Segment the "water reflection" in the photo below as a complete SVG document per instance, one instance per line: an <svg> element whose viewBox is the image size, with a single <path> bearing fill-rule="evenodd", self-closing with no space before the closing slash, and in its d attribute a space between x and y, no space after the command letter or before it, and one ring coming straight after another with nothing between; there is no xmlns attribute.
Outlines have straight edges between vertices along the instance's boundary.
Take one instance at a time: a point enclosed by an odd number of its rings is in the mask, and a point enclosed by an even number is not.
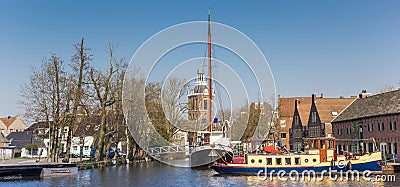
<svg viewBox="0 0 400 187"><path fill-rule="evenodd" d="M16 186L21 187L25 186L29 187L36 186L106 186L110 187L123 186L283 186L370 186L400 186L400 182L375 182L363 180L361 176L359 181L351 181L341 180L333 181L326 177L321 181L307 181L282 181L277 178L261 180L256 176L242 176L220 175L208 168L200 168L196 169L175 167L166 165L158 162L151 162L149 163L137 163L125 166L117 166L98 169L80 170L78 176L73 177L51 178L36 180L21 180L0 182L0 186ZM396 174L396 179L400 179L400 174Z"/></svg>

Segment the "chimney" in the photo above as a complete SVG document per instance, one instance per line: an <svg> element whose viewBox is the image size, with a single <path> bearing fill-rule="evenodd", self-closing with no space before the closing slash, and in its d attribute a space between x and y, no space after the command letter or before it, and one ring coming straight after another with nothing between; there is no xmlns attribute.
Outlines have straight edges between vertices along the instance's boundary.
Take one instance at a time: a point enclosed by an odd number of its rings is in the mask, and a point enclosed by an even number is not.
<svg viewBox="0 0 400 187"><path fill-rule="evenodd" d="M323 98L323 93L321 93L321 98Z"/></svg>
<svg viewBox="0 0 400 187"><path fill-rule="evenodd" d="M300 103L298 99L296 99L295 102L295 109L298 108L299 103Z"/></svg>
<svg viewBox="0 0 400 187"><path fill-rule="evenodd" d="M359 94L359 98L366 98L372 95L370 94L372 93L367 93L367 91L365 90L361 90L363 91Z"/></svg>

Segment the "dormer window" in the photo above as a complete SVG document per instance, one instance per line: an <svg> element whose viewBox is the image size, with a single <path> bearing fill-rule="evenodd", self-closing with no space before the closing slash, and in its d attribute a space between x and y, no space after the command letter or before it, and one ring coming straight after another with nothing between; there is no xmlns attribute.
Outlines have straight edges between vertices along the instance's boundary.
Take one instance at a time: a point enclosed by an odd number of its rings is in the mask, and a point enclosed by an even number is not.
<svg viewBox="0 0 400 187"><path fill-rule="evenodd" d="M312 112L312 122L314 122L315 124L316 120L316 112Z"/></svg>

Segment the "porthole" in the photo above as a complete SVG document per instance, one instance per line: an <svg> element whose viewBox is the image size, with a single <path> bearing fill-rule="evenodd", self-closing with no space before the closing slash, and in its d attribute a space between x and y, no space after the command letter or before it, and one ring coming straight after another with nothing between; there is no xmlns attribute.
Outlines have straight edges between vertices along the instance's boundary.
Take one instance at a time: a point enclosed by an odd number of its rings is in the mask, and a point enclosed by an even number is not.
<svg viewBox="0 0 400 187"><path fill-rule="evenodd" d="M313 161L314 162L318 161L314 158Z"/></svg>
<svg viewBox="0 0 400 187"><path fill-rule="evenodd" d="M253 159L251 159L251 163L254 163L256 161Z"/></svg>
<svg viewBox="0 0 400 187"><path fill-rule="evenodd" d="M262 159L259 159L258 162L261 163L262 163Z"/></svg>
<svg viewBox="0 0 400 187"><path fill-rule="evenodd" d="M304 163L308 163L309 160L307 159L303 160L306 162Z"/></svg>

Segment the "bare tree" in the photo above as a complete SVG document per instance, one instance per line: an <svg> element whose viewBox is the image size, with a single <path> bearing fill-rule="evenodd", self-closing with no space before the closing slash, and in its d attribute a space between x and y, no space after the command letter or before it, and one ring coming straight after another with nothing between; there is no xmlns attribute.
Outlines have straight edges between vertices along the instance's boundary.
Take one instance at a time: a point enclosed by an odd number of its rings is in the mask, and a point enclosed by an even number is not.
<svg viewBox="0 0 400 187"><path fill-rule="evenodd" d="M57 160L57 151L59 144L56 140L58 130L62 125L60 119L63 113L67 110L65 105L61 105L61 103L69 103L65 95L68 89L67 90L68 81L66 72L64 68L62 60L54 54L48 59L43 59L40 69L32 68L32 73L29 80L29 83L23 85L21 92L24 99L21 103L25 109L25 117L32 118L36 121L45 121L49 124L50 142L50 153L52 162Z"/></svg>
<svg viewBox="0 0 400 187"><path fill-rule="evenodd" d="M87 77L86 73L89 66L89 63L92 59L92 55L87 53L91 48L86 47L84 43L84 38L82 38L80 42L74 45L75 50L75 54L71 58L72 63L71 66L76 75L77 79L73 81L77 85L72 85L74 97L72 101L72 111L68 118L68 122L67 124L68 130L66 150L67 155L63 161L65 162L69 162L70 149L71 145L72 133L76 128L75 124L77 119L78 110L80 110L81 103L82 89L84 82Z"/></svg>
<svg viewBox="0 0 400 187"><path fill-rule="evenodd" d="M107 124L109 120L107 122L108 108L117 103L121 103L122 92L122 83L119 79L123 77L124 73L122 72L126 66L125 60L123 59L117 61L114 56L114 52L117 46L110 43L108 48L109 60L109 70L105 73L99 70L91 69L90 74L90 78L92 83L95 90L95 97L98 102L100 106L100 115L99 134L95 156L95 160L103 160L106 149L110 147L106 144L108 143L112 134L116 132L116 128L112 127L112 131L108 131ZM113 117L114 110L110 110L109 117ZM122 104L121 104L117 107L122 107ZM121 118L117 115L119 119L123 119ZM119 114L123 114L120 111Z"/></svg>
<svg viewBox="0 0 400 187"><path fill-rule="evenodd" d="M182 119L184 115L187 111L187 106L181 102L182 97L186 96L189 89L189 84L186 80L171 76L164 83L161 92L161 97L162 107L166 117L169 122L166 127L166 131L169 136L169 140L178 130L177 125L178 125L178 121Z"/></svg>

